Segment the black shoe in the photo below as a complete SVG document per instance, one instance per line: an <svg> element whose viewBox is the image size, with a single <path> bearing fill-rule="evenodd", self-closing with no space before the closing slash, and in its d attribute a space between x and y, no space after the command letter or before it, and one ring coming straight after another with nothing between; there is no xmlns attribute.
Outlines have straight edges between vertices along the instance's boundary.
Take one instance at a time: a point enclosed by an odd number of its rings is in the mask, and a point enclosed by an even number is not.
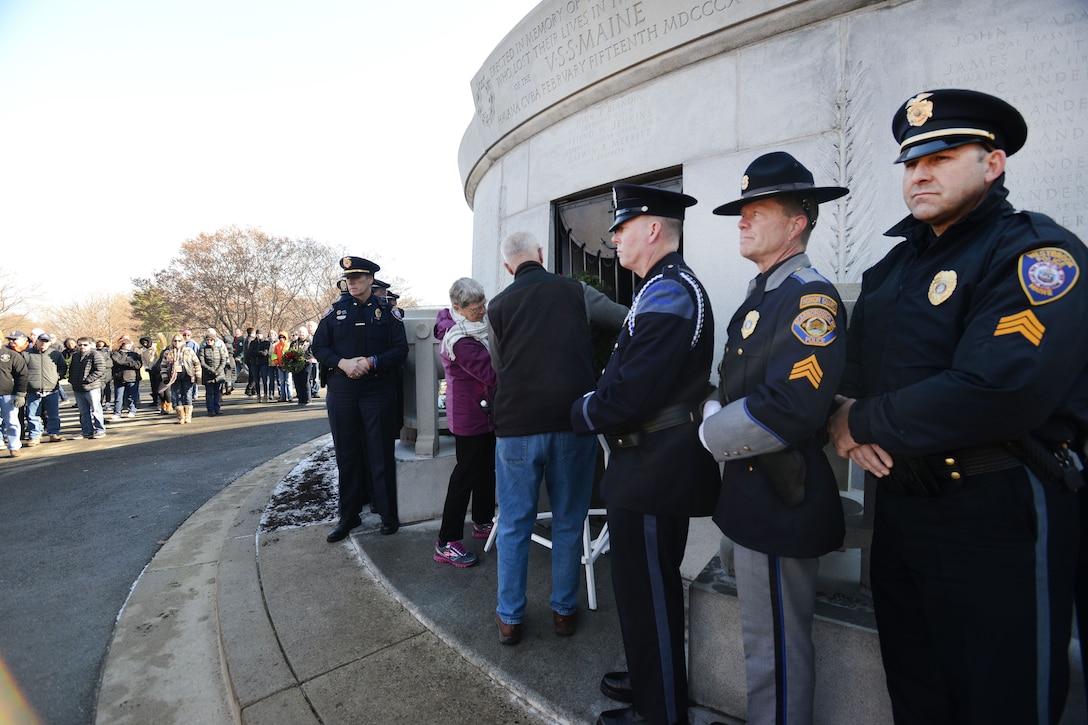
<svg viewBox="0 0 1088 725"><path fill-rule="evenodd" d="M627 725L647 722L643 717L638 714L634 707L629 707L606 711L602 712L598 718L597 725Z"/></svg>
<svg viewBox="0 0 1088 725"><path fill-rule="evenodd" d="M629 672L624 671L606 673L600 682L600 691L609 698L619 702L628 703L634 703L633 691L631 687Z"/></svg>
<svg viewBox="0 0 1088 725"><path fill-rule="evenodd" d="M347 520L341 520L333 530L326 537L327 542L334 543L342 540L347 537L350 531L361 524L361 521L357 516Z"/></svg>
<svg viewBox="0 0 1088 725"><path fill-rule="evenodd" d="M383 517L380 533L384 535L390 535L396 533L399 528L399 521L395 520L388 520Z"/></svg>

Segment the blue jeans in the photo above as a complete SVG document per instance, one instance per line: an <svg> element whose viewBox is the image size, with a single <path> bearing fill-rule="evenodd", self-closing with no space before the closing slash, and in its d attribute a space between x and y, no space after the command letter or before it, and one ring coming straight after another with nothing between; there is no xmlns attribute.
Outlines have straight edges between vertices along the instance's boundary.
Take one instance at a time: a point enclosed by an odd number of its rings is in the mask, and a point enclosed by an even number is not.
<svg viewBox="0 0 1088 725"><path fill-rule="evenodd" d="M130 411L135 412L139 403L138 381L128 382L115 382L114 387L115 391L114 414L120 414L123 408L128 408Z"/></svg>
<svg viewBox="0 0 1088 725"><path fill-rule="evenodd" d="M529 550L532 531L536 521L541 479L545 479L552 512L552 589L550 604L553 611L562 615L572 615L577 609L580 581L583 524L588 511L594 474L597 442L593 437L576 435L572 432L557 432L519 437L499 437L496 442L496 492L499 513L496 540L498 555L498 617L507 624L520 624L525 616Z"/></svg>
<svg viewBox="0 0 1088 725"><path fill-rule="evenodd" d="M39 391L28 391L26 395L26 404L28 420L29 436L31 440L39 440L43 434L41 415L43 408L46 416L45 432L51 435L60 435L61 425L59 409L60 397L60 387L44 395Z"/></svg>
<svg viewBox="0 0 1088 725"><path fill-rule="evenodd" d="M7 448L11 450L17 450L21 448L21 433L19 419L19 408L14 405L14 394L0 395L0 424L2 422L3 434Z"/></svg>
<svg viewBox="0 0 1088 725"><path fill-rule="evenodd" d="M105 435L105 429L102 408L101 395L102 391L98 388L74 393L79 412L81 432L84 438L89 438L95 435Z"/></svg>
<svg viewBox="0 0 1088 725"><path fill-rule="evenodd" d="M172 405L176 408L178 406L192 406L193 404L197 386L188 376L182 377L180 375L170 387L170 393L172 401Z"/></svg>
<svg viewBox="0 0 1088 725"><path fill-rule="evenodd" d="M205 391L206 409L209 413L216 414L220 413L221 407L222 396L224 381L218 381L213 383L209 383L205 385Z"/></svg>
<svg viewBox="0 0 1088 725"><path fill-rule="evenodd" d="M292 399L290 378L290 374L282 367L275 367L278 384L278 396L280 400L291 401Z"/></svg>

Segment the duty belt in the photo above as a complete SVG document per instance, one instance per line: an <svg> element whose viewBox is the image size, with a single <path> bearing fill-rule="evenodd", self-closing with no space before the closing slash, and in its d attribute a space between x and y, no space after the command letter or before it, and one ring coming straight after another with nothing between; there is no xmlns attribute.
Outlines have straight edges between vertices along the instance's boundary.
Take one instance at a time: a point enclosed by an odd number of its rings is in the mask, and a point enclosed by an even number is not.
<svg viewBox="0 0 1088 725"><path fill-rule="evenodd" d="M924 496L939 496L947 491L964 485L970 477L1027 466L1045 485L1064 484L1075 491L1079 479L1079 460L1065 448L1055 453L1031 437L1012 442L969 448L923 457L896 456L889 476L882 479L892 488L911 495Z"/></svg>
<svg viewBox="0 0 1088 725"><path fill-rule="evenodd" d="M699 404L678 404L661 409L650 419L645 422L635 431L619 434L607 434L603 436L612 448L624 448L635 447L641 444L644 435L688 423L699 421L701 416Z"/></svg>

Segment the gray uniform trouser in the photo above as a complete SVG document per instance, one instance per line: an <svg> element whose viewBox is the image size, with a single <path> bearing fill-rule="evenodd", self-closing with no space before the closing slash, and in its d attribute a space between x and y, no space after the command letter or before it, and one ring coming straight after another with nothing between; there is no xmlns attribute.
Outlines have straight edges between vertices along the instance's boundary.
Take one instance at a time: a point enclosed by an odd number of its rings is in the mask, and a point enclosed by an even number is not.
<svg viewBox="0 0 1088 725"><path fill-rule="evenodd" d="M812 630L819 559L797 559L777 557L735 545L734 558L742 625L747 681L747 722L751 725L805 725L812 722L815 678L815 662Z"/></svg>

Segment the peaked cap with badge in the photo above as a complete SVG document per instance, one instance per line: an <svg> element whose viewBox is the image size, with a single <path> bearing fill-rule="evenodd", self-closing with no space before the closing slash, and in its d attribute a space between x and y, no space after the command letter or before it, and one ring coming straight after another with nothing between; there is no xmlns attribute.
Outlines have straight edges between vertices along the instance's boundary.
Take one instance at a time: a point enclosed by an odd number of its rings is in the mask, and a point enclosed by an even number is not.
<svg viewBox="0 0 1088 725"><path fill-rule="evenodd" d="M374 275L380 270L380 266L373 262L364 258L355 256L346 256L341 259L339 263L342 270L342 277L347 277L353 275L365 274Z"/></svg>
<svg viewBox="0 0 1088 725"><path fill-rule="evenodd" d="M848 193L848 189L843 187L815 187L813 174L790 154L778 151L766 154L755 159L747 168L741 182L741 198L713 209L714 215L739 216L744 205L755 201L789 195L810 199L817 204L840 198Z"/></svg>
<svg viewBox="0 0 1088 725"><path fill-rule="evenodd" d="M613 202L615 213L614 222L608 230L611 233L628 220L641 215L657 216L682 220L685 218L685 209L696 204L697 200L691 196L650 186L627 184L613 184Z"/></svg>
<svg viewBox="0 0 1088 725"><path fill-rule="evenodd" d="M979 143L1003 150L1010 156L1023 147L1027 137L1027 126L1023 117L1016 108L996 97L976 91L957 89L940 89L920 93L907 100L894 116L892 123L892 132L900 147L900 153L894 163L900 163L939 151L973 143Z"/></svg>

